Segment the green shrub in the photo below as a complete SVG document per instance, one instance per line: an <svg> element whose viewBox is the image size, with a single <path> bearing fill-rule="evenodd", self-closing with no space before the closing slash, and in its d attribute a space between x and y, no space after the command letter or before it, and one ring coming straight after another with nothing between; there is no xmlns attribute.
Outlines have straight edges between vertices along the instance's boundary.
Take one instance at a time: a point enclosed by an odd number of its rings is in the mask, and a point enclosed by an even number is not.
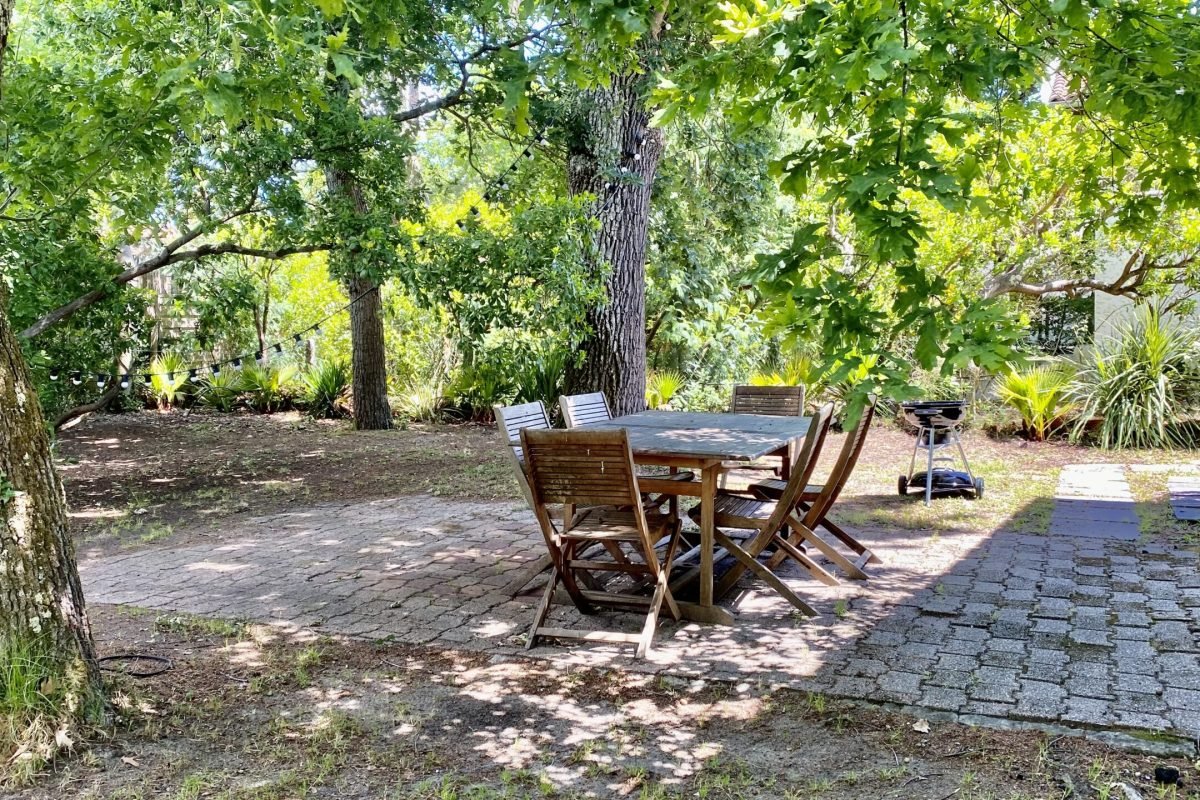
<svg viewBox="0 0 1200 800"><path fill-rule="evenodd" d="M1024 435L1033 441L1044 441L1055 427L1061 426L1064 417L1072 411L1073 406L1070 400L1070 393L1072 382L1072 370L1060 364L1042 364L1020 371L1014 370L1001 378L997 390L1000 400L1020 413Z"/></svg>
<svg viewBox="0 0 1200 800"><path fill-rule="evenodd" d="M396 406L400 413L407 419L415 421L437 421L446 403L442 385L433 385L411 384L397 399Z"/></svg>
<svg viewBox="0 0 1200 800"><path fill-rule="evenodd" d="M750 377L749 384L760 386L804 386L806 402L814 402L828 388L826 378L829 372L828 368L818 363L817 359L805 353L798 353L789 358L776 368L761 371Z"/></svg>
<svg viewBox="0 0 1200 800"><path fill-rule="evenodd" d="M1077 441L1093 432L1098 445L1107 449L1132 448L1168 448L1195 444L1195 434L1181 423L1196 409L1200 385L1200 368L1197 363L1200 339L1194 331L1163 319L1157 310L1147 310L1131 322L1119 326L1113 336L1098 341L1084 352L1073 391L1080 404L1080 416L1071 436Z"/></svg>
<svg viewBox="0 0 1200 800"><path fill-rule="evenodd" d="M186 396L184 388L188 381L188 371L185 361L176 353L168 352L154 359L150 365L151 377L151 393L160 409L168 409L180 403Z"/></svg>
<svg viewBox="0 0 1200 800"><path fill-rule="evenodd" d="M265 363L261 365L251 364L242 367L242 389L251 408L260 413L270 413L284 407L290 399L290 385L298 372L293 365L278 365Z"/></svg>
<svg viewBox="0 0 1200 800"><path fill-rule="evenodd" d="M542 401L549 408L553 407L560 392L568 361L569 355L565 349L554 347L540 348L529 356L516 375L516 399L520 402Z"/></svg>
<svg viewBox="0 0 1200 800"><path fill-rule="evenodd" d="M207 407L224 412L229 412L234 408L238 400L242 387L242 377L235 371L226 369L216 374L208 376L200 382L196 398L198 402Z"/></svg>
<svg viewBox="0 0 1200 800"><path fill-rule="evenodd" d="M317 418L338 418L346 415L346 400L350 392L351 384L351 367L346 359L330 359L317 364L305 373L304 380L308 413Z"/></svg>
<svg viewBox="0 0 1200 800"><path fill-rule="evenodd" d="M511 365L506 366L492 361L462 367L449 392L456 402L471 418L481 421L491 419L493 406L506 404L511 401L515 394Z"/></svg>
<svg viewBox="0 0 1200 800"><path fill-rule="evenodd" d="M646 405L652 409L663 409L668 408L672 400L685 384L685 379L679 372L672 370L655 371L648 375L646 393Z"/></svg>

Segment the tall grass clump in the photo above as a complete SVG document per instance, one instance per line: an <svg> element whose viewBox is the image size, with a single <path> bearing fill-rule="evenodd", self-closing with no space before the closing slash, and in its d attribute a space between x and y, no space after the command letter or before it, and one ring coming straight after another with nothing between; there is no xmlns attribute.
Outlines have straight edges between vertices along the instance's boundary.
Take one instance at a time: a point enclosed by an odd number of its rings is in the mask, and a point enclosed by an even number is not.
<svg viewBox="0 0 1200 800"><path fill-rule="evenodd" d="M270 413L282 408L289 398L290 385L298 373L293 365L278 366L273 364L265 363L261 365L253 364L244 366L242 370L242 388L247 401L252 408L260 413Z"/></svg>
<svg viewBox="0 0 1200 800"><path fill-rule="evenodd" d="M304 375L308 412L312 417L332 419L345 416L347 412L347 399L350 393L351 383L351 367L346 359L331 359L317 364Z"/></svg>
<svg viewBox="0 0 1200 800"><path fill-rule="evenodd" d="M1001 401L1013 408L1020 414L1024 433L1032 441L1044 441L1054 428L1063 424L1064 417L1071 412L1073 406L1070 396L1073 374L1071 369L1061 364L1042 364L1023 370L1014 370L1001 378L996 390Z"/></svg>
<svg viewBox="0 0 1200 800"><path fill-rule="evenodd" d="M1197 408L1200 397L1200 366L1196 363L1200 350L1200 339L1195 332L1165 318L1159 311L1151 309L1117 328L1114 335L1098 341L1084 352L1073 390L1080 407L1080 415L1071 437L1077 441L1093 435L1098 445L1106 449L1187 447L1196 443L1194 428L1183 424Z"/></svg>
<svg viewBox="0 0 1200 800"><path fill-rule="evenodd" d="M196 396L197 402L206 407L223 412L229 412L234 408L238 400L242 386L241 377L238 372L227 369L216 374L210 375L201 381Z"/></svg>
<svg viewBox="0 0 1200 800"><path fill-rule="evenodd" d="M60 752L72 746L77 728L81 722L98 720L103 708L103 699L81 689L87 683L50 654L50 649L37 641L27 642L0 639L0 787L27 784ZM81 664L75 672L83 673Z"/></svg>

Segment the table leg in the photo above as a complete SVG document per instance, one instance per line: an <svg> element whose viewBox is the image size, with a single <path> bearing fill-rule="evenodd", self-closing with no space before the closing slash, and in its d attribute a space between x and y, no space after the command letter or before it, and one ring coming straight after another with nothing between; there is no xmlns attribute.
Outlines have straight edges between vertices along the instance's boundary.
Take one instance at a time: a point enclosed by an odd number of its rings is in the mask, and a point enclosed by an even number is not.
<svg viewBox="0 0 1200 800"><path fill-rule="evenodd" d="M704 467L702 472L701 515L701 566L699 600L700 606L713 606L714 562L713 561L715 545L714 539L715 521L715 504L716 486L719 468L715 466Z"/></svg>

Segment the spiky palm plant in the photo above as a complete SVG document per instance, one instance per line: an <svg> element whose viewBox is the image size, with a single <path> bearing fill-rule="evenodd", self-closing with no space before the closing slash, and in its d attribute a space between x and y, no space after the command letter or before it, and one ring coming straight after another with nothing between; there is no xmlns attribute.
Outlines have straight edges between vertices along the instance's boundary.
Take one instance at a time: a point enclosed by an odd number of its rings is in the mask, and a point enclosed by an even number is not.
<svg viewBox="0 0 1200 800"><path fill-rule="evenodd" d="M1136 448L1170 448L1195 444L1195 434L1179 423L1196 410L1200 396L1200 366L1196 363L1200 350L1200 334L1166 319L1156 310L1150 309L1117 328L1113 336L1099 340L1084 352L1082 365L1077 373L1074 392L1080 403L1080 416L1071 437L1078 441L1092 431L1092 423L1098 419L1094 432L1099 445L1107 449Z"/></svg>
<svg viewBox="0 0 1200 800"><path fill-rule="evenodd" d="M652 409L663 409L668 407L673 399L684 386L685 380L682 374L675 370L654 371L647 377L646 400L647 406Z"/></svg>
<svg viewBox="0 0 1200 800"><path fill-rule="evenodd" d="M1020 371L1015 370L1002 377L997 389L1000 399L1020 414L1026 436L1033 441L1043 441L1071 410L1073 406L1070 399L1073 371L1063 364L1044 364Z"/></svg>

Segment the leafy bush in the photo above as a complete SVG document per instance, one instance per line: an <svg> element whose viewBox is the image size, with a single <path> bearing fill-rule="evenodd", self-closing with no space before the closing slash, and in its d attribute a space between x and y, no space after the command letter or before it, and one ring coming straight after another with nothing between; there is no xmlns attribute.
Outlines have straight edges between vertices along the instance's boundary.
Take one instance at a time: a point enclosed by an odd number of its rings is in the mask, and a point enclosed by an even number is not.
<svg viewBox="0 0 1200 800"><path fill-rule="evenodd" d="M1159 312L1150 310L1118 328L1113 336L1098 341L1084 352L1083 360L1076 377L1074 392L1080 403L1080 417L1072 433L1073 440L1080 440L1091 431L1093 420L1100 419L1094 431L1097 443L1105 449L1189 446L1195 443L1195 435L1179 423L1196 408L1200 387L1200 368L1197 364L1200 340L1196 332L1163 319Z"/></svg>
<svg viewBox="0 0 1200 800"><path fill-rule="evenodd" d="M664 409L668 407L675 396L684 387L685 379L679 372L670 370L652 372L647 378L646 403L650 409Z"/></svg>
<svg viewBox="0 0 1200 800"><path fill-rule="evenodd" d="M309 415L320 418L338 418L346 415L346 400L349 394L351 385L351 369L347 360L334 358L319 363L305 373L304 380Z"/></svg>
<svg viewBox="0 0 1200 800"><path fill-rule="evenodd" d="M444 393L441 385L432 385L412 384L397 399L397 408L405 418L415 421L436 421L445 403Z"/></svg>
<svg viewBox="0 0 1200 800"><path fill-rule="evenodd" d="M270 413L283 407L289 399L289 385L294 379L297 373L296 367L289 365L279 366L265 362L263 365L252 364L244 366L242 370L242 387L251 408L261 413Z"/></svg>
<svg viewBox="0 0 1200 800"><path fill-rule="evenodd" d="M829 372L828 368L820 363L811 355L804 353L797 353L774 369L761 371L752 376L749 381L751 385L766 386L805 386L806 402L813 402L828 388L826 379Z"/></svg>
<svg viewBox="0 0 1200 800"><path fill-rule="evenodd" d="M236 404L242 388L242 377L235 371L227 369L217 374L206 377L200 384L196 398L198 402L207 407L223 412L230 412Z"/></svg>
<svg viewBox="0 0 1200 800"><path fill-rule="evenodd" d="M185 397L184 387L188 381L187 365L178 353L168 352L154 359L150 366L152 395L160 409L168 409L180 403Z"/></svg>
<svg viewBox="0 0 1200 800"><path fill-rule="evenodd" d="M569 355L565 349L552 346L540 348L531 355L516 374L516 399L521 402L543 401L548 408L553 407L560 390L567 366Z"/></svg>
<svg viewBox="0 0 1200 800"><path fill-rule="evenodd" d="M507 366L500 364L497 359L462 367L450 390L450 394L471 418L481 421L485 421L491 418L493 405L509 403L514 394L511 365Z"/></svg>
<svg viewBox="0 0 1200 800"><path fill-rule="evenodd" d="M1020 413L1024 434L1033 441L1044 441L1054 427L1061 424L1064 416L1071 412L1070 392L1072 380L1072 371L1060 364L1042 364L1022 371L1012 371L1002 377L997 390L1000 399Z"/></svg>

